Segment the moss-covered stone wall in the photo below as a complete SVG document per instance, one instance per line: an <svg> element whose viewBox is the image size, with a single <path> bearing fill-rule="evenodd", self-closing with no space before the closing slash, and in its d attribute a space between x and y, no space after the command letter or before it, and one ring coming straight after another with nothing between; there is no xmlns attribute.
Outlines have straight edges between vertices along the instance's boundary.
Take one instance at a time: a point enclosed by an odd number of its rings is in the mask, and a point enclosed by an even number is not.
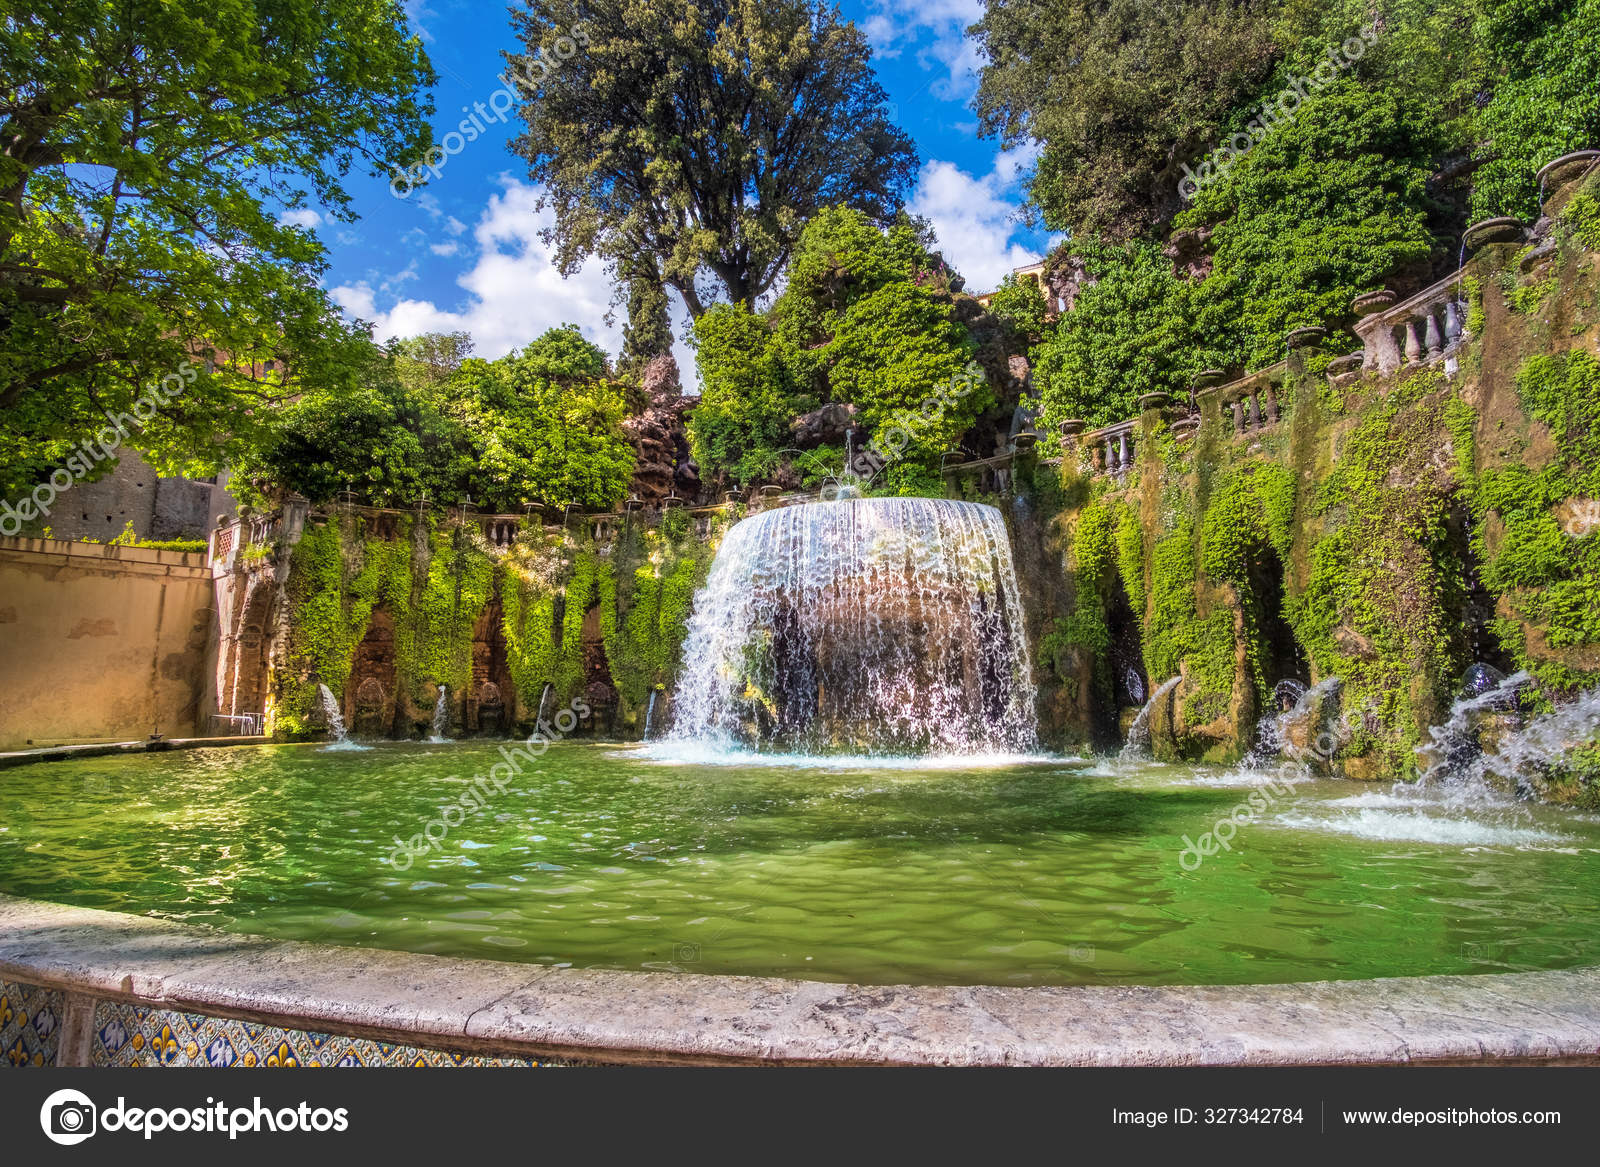
<svg viewBox="0 0 1600 1167"><path fill-rule="evenodd" d="M1054 573L1058 580L1023 585L1047 610L1038 614L1035 659L1045 734L1053 744L1113 744L1124 735L1137 695L1179 678L1149 717L1157 755L1226 761L1246 753L1281 681L1340 679L1339 703L1351 732L1338 757L1341 771L1357 778L1413 775L1416 745L1446 715L1466 668L1477 661L1534 674L1539 704L1559 702L1600 682L1600 197L1600 178L1557 205L1533 244L1491 244L1476 254L1461 277L1469 335L1450 361L1417 362L1394 374L1328 372L1328 356L1298 347L1249 387L1271 390L1279 419L1237 432L1230 406L1202 389L1199 429L1177 434L1168 423L1183 410L1151 408L1139 420L1135 466L1117 477L1095 470L1089 451L1066 440L1060 467L1020 463L1010 496L991 499L1009 508L1019 546L1023 574ZM1142 686L1124 682L1118 612L1133 613Z"/></svg>
<svg viewBox="0 0 1600 1167"><path fill-rule="evenodd" d="M694 593L704 580L728 515L698 520L683 511L628 518L603 540L528 524L506 545L492 544L477 527L430 514L410 516L342 511L313 518L288 554L280 663L273 678L274 732L289 739L325 733L319 686L334 692L347 724L396 738L425 736L430 730L441 685L446 691L450 733L531 731L543 709L546 718L577 701L589 708L584 727L596 733L641 735L652 692L668 690L676 676Z"/></svg>

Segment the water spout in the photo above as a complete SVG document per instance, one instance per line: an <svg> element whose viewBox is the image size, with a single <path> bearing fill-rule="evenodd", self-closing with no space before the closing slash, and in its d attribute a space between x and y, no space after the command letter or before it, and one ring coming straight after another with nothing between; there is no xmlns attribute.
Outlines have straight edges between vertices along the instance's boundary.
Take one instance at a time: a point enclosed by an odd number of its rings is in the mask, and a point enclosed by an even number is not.
<svg viewBox="0 0 1600 1167"><path fill-rule="evenodd" d="M765 511L730 528L694 605L668 742L687 747L807 754L976 755L1025 752L1036 745L1035 692L1025 643L1019 592L1003 517L992 507L959 501L912 498L848 498Z"/></svg>
<svg viewBox="0 0 1600 1167"><path fill-rule="evenodd" d="M326 684L318 684L321 708L325 718L331 741L323 748L330 750L363 750L368 748L349 740L338 701Z"/></svg>
<svg viewBox="0 0 1600 1167"><path fill-rule="evenodd" d="M1161 684L1141 708L1129 729L1127 740L1121 752L1121 758L1128 760L1148 756L1151 750L1151 736L1148 723L1150 714L1155 704L1178 684L1182 677L1174 676Z"/></svg>
<svg viewBox="0 0 1600 1167"><path fill-rule="evenodd" d="M449 724L448 685L440 684L432 720L430 742L437 743L445 743L451 740L446 733Z"/></svg>
<svg viewBox="0 0 1600 1167"><path fill-rule="evenodd" d="M659 693L658 689L652 689L646 712L642 737L645 742L651 739L653 719Z"/></svg>

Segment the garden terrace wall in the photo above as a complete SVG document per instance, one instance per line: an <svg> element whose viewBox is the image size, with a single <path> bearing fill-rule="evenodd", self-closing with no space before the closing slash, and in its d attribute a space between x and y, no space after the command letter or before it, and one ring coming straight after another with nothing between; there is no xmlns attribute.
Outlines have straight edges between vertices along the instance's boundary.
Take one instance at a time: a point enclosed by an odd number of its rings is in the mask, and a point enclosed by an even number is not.
<svg viewBox="0 0 1600 1167"><path fill-rule="evenodd" d="M171 736L187 736L209 730L205 661L211 637L211 573L202 554L47 539L5 538L0 539L0 750L70 742L142 739L156 730Z"/></svg>

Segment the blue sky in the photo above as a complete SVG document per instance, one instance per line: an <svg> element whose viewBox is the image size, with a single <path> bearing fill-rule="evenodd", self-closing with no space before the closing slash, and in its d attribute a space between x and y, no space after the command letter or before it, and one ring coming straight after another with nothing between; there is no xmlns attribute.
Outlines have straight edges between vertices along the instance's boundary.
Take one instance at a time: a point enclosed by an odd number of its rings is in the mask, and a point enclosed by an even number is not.
<svg viewBox="0 0 1600 1167"><path fill-rule="evenodd" d="M404 199L394 197L387 181L352 175L351 189L362 217L352 224L328 221L313 209L294 213L293 220L317 232L332 256L326 284L347 315L373 322L379 339L436 330L469 330L479 356L497 357L563 322L577 323L588 337L614 355L620 344L620 320L606 324L612 288L598 260L565 281L556 273L538 233L550 220L535 208L539 191L528 180L525 165L506 148L515 130L514 113L448 159L440 176ZM846 0L842 12L865 30L874 49L874 65L898 121L916 142L922 164L909 206L932 221L946 258L966 277L970 291L987 290L1009 270L1039 255L1046 239L1017 221L1021 179L1033 159L1027 149L1001 153L995 140L980 138L970 104L980 60L964 29L981 14L981 0ZM455 126L473 102L489 102L505 64L499 54L513 42L505 6L497 0L405 0L440 78L434 94L436 136ZM678 356L688 384L694 381L689 350L680 343ZM675 324L681 334L684 317L675 297Z"/></svg>

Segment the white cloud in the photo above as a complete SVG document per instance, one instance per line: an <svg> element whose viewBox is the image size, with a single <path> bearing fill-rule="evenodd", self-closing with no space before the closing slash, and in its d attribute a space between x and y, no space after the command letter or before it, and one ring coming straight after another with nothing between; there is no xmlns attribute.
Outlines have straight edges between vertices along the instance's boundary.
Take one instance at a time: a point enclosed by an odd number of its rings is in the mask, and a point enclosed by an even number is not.
<svg viewBox="0 0 1600 1167"><path fill-rule="evenodd" d="M861 26L876 54L892 59L911 49L925 70L937 66L945 74L930 81L929 91L940 100L964 101L976 91L977 73L983 62L975 42L965 30L983 16L984 0L869 0L873 10Z"/></svg>
<svg viewBox="0 0 1600 1167"><path fill-rule="evenodd" d="M321 226L324 221L319 212L311 208L302 208L283 212L279 217L279 224L293 226L308 230Z"/></svg>
<svg viewBox="0 0 1600 1167"><path fill-rule="evenodd" d="M455 240L450 240L445 242L430 245L430 251L435 255L447 257L456 255L461 251L461 244Z"/></svg>
<svg viewBox="0 0 1600 1167"><path fill-rule="evenodd" d="M609 325L605 322L613 286L600 261L592 259L570 278L563 278L555 266L552 249L538 235L554 223L551 211L537 209L538 188L503 174L501 191L491 196L470 235L477 248L476 260L455 281L465 294L455 306L397 295L399 285L416 276L415 261L404 271L383 280L376 276L334 287L330 294L348 316L373 322L375 336L381 340L433 331L467 331L473 338L475 355L492 359L529 343L548 329L566 323L576 323L586 337L615 356L622 342L621 319ZM695 383L692 353L680 341L673 346L687 385ZM684 313L675 303L674 334L682 331ZM455 243L429 245L436 254L455 254L440 249Z"/></svg>
<svg viewBox="0 0 1600 1167"><path fill-rule="evenodd" d="M943 257L965 277L967 290L976 293L993 290L1013 268L1033 262L1040 256L1011 239L1017 228L1018 182L1038 154L1034 147L1025 146L998 154L991 172L977 178L948 161L932 160L923 165L908 210L931 221Z"/></svg>

